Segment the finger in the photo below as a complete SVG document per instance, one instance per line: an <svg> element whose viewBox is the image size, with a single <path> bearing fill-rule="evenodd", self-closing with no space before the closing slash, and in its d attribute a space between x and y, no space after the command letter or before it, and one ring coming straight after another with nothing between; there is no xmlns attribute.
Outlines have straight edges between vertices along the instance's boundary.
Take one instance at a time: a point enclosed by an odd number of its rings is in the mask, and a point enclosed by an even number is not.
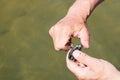
<svg viewBox="0 0 120 80"><path fill-rule="evenodd" d="M74 55L75 59L78 59L76 60L83 64L89 67L94 69L95 67L99 65L99 59L94 58L80 51L77 50L73 52L73 57Z"/></svg>
<svg viewBox="0 0 120 80"><path fill-rule="evenodd" d="M84 48L89 48L89 44L90 40L89 32L86 27L83 27L78 34L78 39L79 37L81 41L81 45L82 44Z"/></svg>
<svg viewBox="0 0 120 80"><path fill-rule="evenodd" d="M66 63L69 70L73 72L79 72L79 69L82 67L78 66L78 63L76 62L71 61L68 57L69 54L67 54L66 59Z"/></svg>
<svg viewBox="0 0 120 80"><path fill-rule="evenodd" d="M59 31L55 30L55 32L54 36L55 34L54 38L55 36L54 41L54 45L56 50L68 50L67 44L68 45L69 44L70 46L71 42L71 35L68 31L64 30L60 31L62 30Z"/></svg>
<svg viewBox="0 0 120 80"><path fill-rule="evenodd" d="M66 59L67 67L71 69L73 66L76 67L77 67L75 62L71 61L68 57L68 55L67 53Z"/></svg>
<svg viewBox="0 0 120 80"><path fill-rule="evenodd" d="M49 30L49 33L53 40L54 46L56 50L68 50L69 49L68 45L69 47L72 43L71 40L71 36L67 30L64 30L58 27L54 26L50 28L52 29Z"/></svg>
<svg viewBox="0 0 120 80"><path fill-rule="evenodd" d="M76 62L73 62L73 61L69 60L68 56L69 54L67 54L67 56L66 56L66 63L68 68L71 72L73 72L75 76L76 75L79 79L84 80L86 78L86 76L89 76L85 74L88 74L89 71L89 68L87 67L80 66L83 65L82 63L79 63L76 61ZM79 65L78 65L79 64ZM80 64L81 64L81 65Z"/></svg>

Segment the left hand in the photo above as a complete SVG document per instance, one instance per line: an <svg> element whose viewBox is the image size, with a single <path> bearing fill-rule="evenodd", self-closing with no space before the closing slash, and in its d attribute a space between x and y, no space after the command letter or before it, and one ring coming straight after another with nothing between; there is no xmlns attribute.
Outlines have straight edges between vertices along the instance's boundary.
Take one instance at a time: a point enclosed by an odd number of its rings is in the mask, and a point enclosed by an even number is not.
<svg viewBox="0 0 120 80"><path fill-rule="evenodd" d="M58 50L68 50L68 48L66 44L68 43L72 44L71 39L73 37L81 39L81 44L82 44L84 48L89 48L89 32L86 26L86 24L82 18L82 17L80 18L79 16L79 19L71 17L65 17L58 22L52 27L51 28L49 31L49 33L51 36L53 40L55 49Z"/></svg>

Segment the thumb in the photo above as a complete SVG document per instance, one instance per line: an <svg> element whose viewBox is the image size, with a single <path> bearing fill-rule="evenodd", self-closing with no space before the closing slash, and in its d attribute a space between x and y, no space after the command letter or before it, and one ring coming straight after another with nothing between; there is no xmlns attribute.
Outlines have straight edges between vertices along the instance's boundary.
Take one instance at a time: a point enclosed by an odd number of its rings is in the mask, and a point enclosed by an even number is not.
<svg viewBox="0 0 120 80"><path fill-rule="evenodd" d="M83 27L79 33L78 36L81 40L81 44L82 44L84 48L89 48L90 37L89 36L89 32L86 27Z"/></svg>
<svg viewBox="0 0 120 80"><path fill-rule="evenodd" d="M99 63L99 59L94 58L78 50L77 50L73 52L73 55L77 61L91 68L97 67L95 66Z"/></svg>

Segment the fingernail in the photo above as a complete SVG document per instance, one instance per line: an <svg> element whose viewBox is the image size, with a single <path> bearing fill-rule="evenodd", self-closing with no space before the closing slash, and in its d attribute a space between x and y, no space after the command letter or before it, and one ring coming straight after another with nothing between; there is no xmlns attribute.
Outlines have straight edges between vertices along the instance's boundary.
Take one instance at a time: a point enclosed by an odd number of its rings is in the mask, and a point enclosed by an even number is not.
<svg viewBox="0 0 120 80"><path fill-rule="evenodd" d="M73 55L76 59L80 54L79 51L74 51L73 54Z"/></svg>

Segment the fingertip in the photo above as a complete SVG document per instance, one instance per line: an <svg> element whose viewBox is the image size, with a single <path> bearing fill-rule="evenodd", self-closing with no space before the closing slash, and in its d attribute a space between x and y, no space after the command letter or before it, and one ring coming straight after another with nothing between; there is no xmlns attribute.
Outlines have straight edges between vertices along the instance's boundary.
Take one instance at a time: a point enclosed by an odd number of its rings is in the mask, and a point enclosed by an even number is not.
<svg viewBox="0 0 120 80"><path fill-rule="evenodd" d="M88 55L82 52L83 51L75 50L73 53L73 55L77 61L85 63L84 62L85 60Z"/></svg>
<svg viewBox="0 0 120 80"><path fill-rule="evenodd" d="M60 45L59 46L55 46L55 50L58 51L62 50L66 51L69 50L69 47Z"/></svg>
<svg viewBox="0 0 120 80"><path fill-rule="evenodd" d="M56 52L57 51L60 51L60 49L55 47Z"/></svg>
<svg viewBox="0 0 120 80"><path fill-rule="evenodd" d="M73 52L73 55L77 61L85 65L90 67L94 67L96 63L97 64L98 63L98 59L92 57L81 51L76 50L76 51Z"/></svg>
<svg viewBox="0 0 120 80"><path fill-rule="evenodd" d="M90 47L89 42L90 41L84 41L86 40L82 41L81 39L81 44L82 44L84 48L88 49Z"/></svg>
<svg viewBox="0 0 120 80"><path fill-rule="evenodd" d="M73 56L77 59L81 53L80 52L79 50L75 50L73 53Z"/></svg>
<svg viewBox="0 0 120 80"><path fill-rule="evenodd" d="M55 49L56 51L65 50L65 48L61 46L55 46Z"/></svg>

